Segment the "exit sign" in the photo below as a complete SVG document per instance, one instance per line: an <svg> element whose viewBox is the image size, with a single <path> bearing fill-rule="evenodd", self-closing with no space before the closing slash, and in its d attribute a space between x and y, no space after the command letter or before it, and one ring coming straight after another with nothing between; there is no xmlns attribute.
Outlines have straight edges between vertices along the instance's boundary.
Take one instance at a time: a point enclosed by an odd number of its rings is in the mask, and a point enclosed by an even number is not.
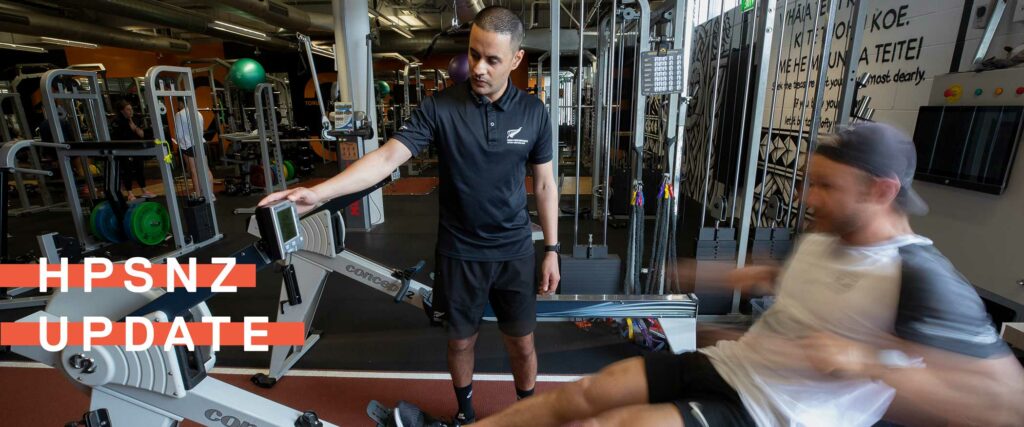
<svg viewBox="0 0 1024 427"><path fill-rule="evenodd" d="M741 12L745 12L749 11L754 8L756 0L741 0Z"/></svg>

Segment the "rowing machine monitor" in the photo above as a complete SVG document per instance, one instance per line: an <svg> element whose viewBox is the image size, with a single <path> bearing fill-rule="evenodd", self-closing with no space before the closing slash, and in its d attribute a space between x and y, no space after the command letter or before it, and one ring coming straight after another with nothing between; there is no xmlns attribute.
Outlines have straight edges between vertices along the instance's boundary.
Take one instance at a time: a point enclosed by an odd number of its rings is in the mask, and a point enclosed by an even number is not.
<svg viewBox="0 0 1024 427"><path fill-rule="evenodd" d="M300 232L298 216L294 203L288 200L281 200L269 205L258 207L255 213L260 234L266 253L272 260L276 261L285 259L287 255L298 251L303 246L304 238Z"/></svg>

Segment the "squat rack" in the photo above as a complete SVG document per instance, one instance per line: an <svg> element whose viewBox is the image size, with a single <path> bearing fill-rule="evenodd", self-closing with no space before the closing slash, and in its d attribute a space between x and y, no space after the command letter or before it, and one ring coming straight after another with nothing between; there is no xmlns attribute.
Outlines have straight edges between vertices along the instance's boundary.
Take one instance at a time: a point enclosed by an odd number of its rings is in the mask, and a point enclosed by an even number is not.
<svg viewBox="0 0 1024 427"><path fill-rule="evenodd" d="M41 174L33 173L28 170L13 170L20 207L15 209L10 209L8 214L16 216L38 212L53 210L65 205L65 203L55 204L52 198L47 182L47 174ZM0 141L13 141L19 139L25 140L32 139L33 135L18 92L12 93L0 93L0 115L5 116L0 118ZM37 187L42 201L42 205L33 205L29 197L24 178L24 174L35 175L38 183ZM29 145L27 149L27 155L31 170L38 171L42 170L39 154L35 146ZM2 113L6 102L14 114L14 123L9 123L6 114ZM6 180L0 184L6 185Z"/></svg>
<svg viewBox="0 0 1024 427"><path fill-rule="evenodd" d="M185 67L156 66L147 71L146 80L148 84L147 100L155 141L136 141L125 144L111 142L105 116L103 97L98 85L96 72L60 69L47 71L41 81L44 112L53 135L60 169L63 177L78 241L86 252L103 246L86 232L85 220L86 213L83 209L70 159L78 157L85 163L86 157L99 156L108 158L108 176L116 158L126 156L156 158L162 179L175 249L151 259L157 263L168 257L181 256L222 238L213 209L211 188L206 173L199 173L197 177L200 187L197 194L191 194L188 202L191 218L200 218L191 224L188 237L180 220L183 216L171 167L163 124L165 116L161 109L165 97L174 111L174 97L181 98L192 118L197 116L190 69ZM195 158L202 171L206 164L201 130L194 125L187 127L192 130L195 143ZM60 124L59 111L62 106L66 112L74 138L69 142ZM52 233L39 237L44 254L52 255L55 245ZM82 167L89 182L90 203L98 195L88 168ZM84 119L85 130L79 120L79 108ZM106 190L120 192L119 187ZM183 161L179 147L178 160ZM72 85L67 83L73 80L80 83ZM205 233L199 231L207 228L212 231ZM187 174L187 168L182 165L183 173ZM186 189L189 181L186 176L185 183Z"/></svg>

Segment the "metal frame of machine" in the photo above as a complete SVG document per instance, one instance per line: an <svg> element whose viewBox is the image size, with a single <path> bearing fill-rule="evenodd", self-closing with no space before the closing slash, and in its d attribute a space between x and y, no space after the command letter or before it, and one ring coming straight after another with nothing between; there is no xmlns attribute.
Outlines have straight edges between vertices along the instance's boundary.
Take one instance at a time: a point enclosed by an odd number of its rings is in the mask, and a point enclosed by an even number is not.
<svg viewBox="0 0 1024 427"><path fill-rule="evenodd" d="M165 160L168 150L166 145L156 144L149 148L121 148L112 144L110 148L79 148L74 144L68 144L59 122L58 107L66 100L71 108L66 108L75 141L86 141L86 134L79 125L78 106L82 105L91 139L98 142L110 141L109 131L107 127L102 93L99 89L96 73L91 71L51 70L46 73L41 82L44 110L57 146L58 161L63 177L78 240L86 252L102 246L87 233L85 223L85 214L82 208L75 176L71 166L71 158L78 157L84 160L90 156L101 156L111 158L126 156L155 158L159 166L165 191L175 249L152 259L158 262L164 258L182 255L221 239L216 217L212 212L212 191L206 174L199 174L200 192L210 210L213 233L212 237L199 241L188 241L182 225L179 203L173 174L170 166ZM191 76L191 69L183 67L155 66L148 70L146 78L148 87L146 100L152 123L162 123L161 102L161 98L181 97L193 115L197 114ZM197 164L206 165L201 131L192 125L194 139L197 143L195 153ZM82 169L88 180L90 194L97 194L91 175L86 167ZM165 140L163 126L153 126L154 138L161 141ZM83 80L84 84L66 87L64 83L70 79ZM169 76L171 82L168 90L163 79ZM178 82L184 86L180 91L177 87ZM172 107L176 104L169 100Z"/></svg>
<svg viewBox="0 0 1024 427"><path fill-rule="evenodd" d="M281 149L281 144L277 121L273 112L276 107L274 95L274 85L267 83L260 83L255 90L255 98L257 125L261 151L262 165L264 170L265 194L287 189L287 183L284 172L284 161ZM270 155L271 150L277 165L276 174L271 166ZM277 184L273 184L273 174L277 179Z"/></svg>
<svg viewBox="0 0 1024 427"><path fill-rule="evenodd" d="M66 207L66 202L54 203L48 186L46 177L52 174L40 174L23 170L14 172L15 183L19 201L21 207L9 210L10 215L18 216L38 212L54 210ZM0 110L2 110L4 102L9 102L16 117L20 138L27 139L32 138L32 133L28 123L24 108L18 93L0 93ZM37 187L42 201L42 205L33 205L29 196L24 178L24 174L35 175L38 183ZM0 118L0 141L13 141L17 139L6 118ZM31 170L40 171L42 170L38 151L35 146L28 146L28 158ZM11 163L9 167L16 167L16 163Z"/></svg>

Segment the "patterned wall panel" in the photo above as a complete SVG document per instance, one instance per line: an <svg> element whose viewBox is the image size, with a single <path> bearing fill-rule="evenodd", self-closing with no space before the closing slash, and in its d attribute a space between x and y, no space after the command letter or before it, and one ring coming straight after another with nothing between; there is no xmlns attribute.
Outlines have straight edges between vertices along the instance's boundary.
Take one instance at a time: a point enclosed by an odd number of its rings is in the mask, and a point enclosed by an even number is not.
<svg viewBox="0 0 1024 427"><path fill-rule="evenodd" d="M721 76L726 74L727 60L717 58L733 44L733 13L727 12L721 17L710 20L694 29L689 81L689 92L693 98L688 107L685 128L686 134L684 167L686 172L685 193L698 201L702 198L704 186L710 176L714 177L715 159L715 144L709 144L709 137L716 130L712 128L712 117L716 117L716 127L721 125L721 121L717 120L725 106L724 100L714 100L716 67L720 73L718 81L718 93L723 94L727 81ZM719 40L720 26L722 27L720 47ZM709 150L711 158L710 168L708 163ZM720 25L720 19L725 19L725 23Z"/></svg>

